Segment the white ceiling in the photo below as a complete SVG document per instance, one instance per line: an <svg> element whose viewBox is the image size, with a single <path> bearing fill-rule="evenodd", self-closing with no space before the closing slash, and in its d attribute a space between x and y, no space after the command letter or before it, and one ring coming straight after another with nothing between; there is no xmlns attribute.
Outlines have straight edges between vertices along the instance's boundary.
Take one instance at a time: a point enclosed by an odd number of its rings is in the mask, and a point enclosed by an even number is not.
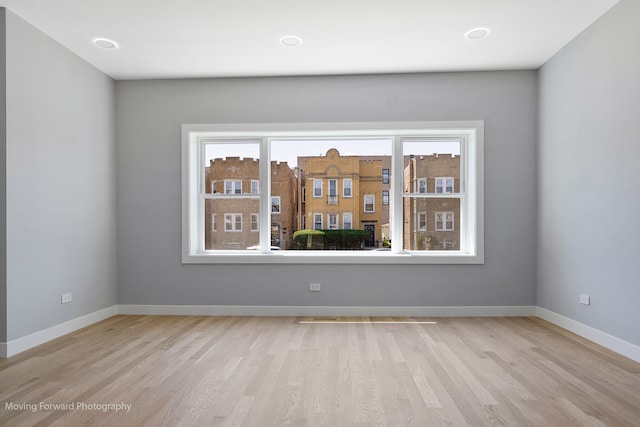
<svg viewBox="0 0 640 427"><path fill-rule="evenodd" d="M344 74L513 69L534 69L539 67L572 39L612 7L619 0L0 0L0 6L4 6L115 79ZM464 33L475 27L491 28L489 37L477 40L465 40ZM111 38L121 46L115 50L104 50L93 45L92 40L98 37ZM302 46L283 47L278 40L285 35L296 35L303 39Z"/></svg>

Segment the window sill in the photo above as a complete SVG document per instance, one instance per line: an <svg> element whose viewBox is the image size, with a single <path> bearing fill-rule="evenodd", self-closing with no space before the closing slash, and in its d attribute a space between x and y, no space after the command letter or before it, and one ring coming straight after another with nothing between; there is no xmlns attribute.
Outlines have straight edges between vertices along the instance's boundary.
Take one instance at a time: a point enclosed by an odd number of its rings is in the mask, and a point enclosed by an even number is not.
<svg viewBox="0 0 640 427"><path fill-rule="evenodd" d="M427 265L448 264L484 264L484 256L477 254L453 253L449 251L431 251L427 254L409 252L399 253L391 253L387 251L371 251L365 254L360 252L344 251L294 251L262 253L246 253L246 251L226 251L222 253L191 255L183 255L182 264L388 264L423 264Z"/></svg>

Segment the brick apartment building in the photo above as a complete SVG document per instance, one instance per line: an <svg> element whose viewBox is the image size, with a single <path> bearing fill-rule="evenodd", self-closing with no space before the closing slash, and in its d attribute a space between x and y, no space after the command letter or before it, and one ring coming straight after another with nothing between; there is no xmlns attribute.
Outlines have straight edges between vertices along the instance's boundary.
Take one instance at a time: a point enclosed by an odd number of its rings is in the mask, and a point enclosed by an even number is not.
<svg viewBox="0 0 640 427"><path fill-rule="evenodd" d="M421 156L407 156L404 160L405 165L404 174L404 193L433 194L441 194L445 197L431 198L405 197L403 203L403 237L405 250L460 250L460 198L446 198L446 194L456 193L460 191L460 156L446 154Z"/></svg>
<svg viewBox="0 0 640 427"><path fill-rule="evenodd" d="M257 246L259 242L259 193L263 191L259 177L259 160L251 158L228 157L212 159L205 171L206 193L217 194L220 198L205 200L205 249L245 249ZM278 162L272 161L271 169L271 245L287 249L291 248L291 236L296 229L298 184L296 176L286 162Z"/></svg>
<svg viewBox="0 0 640 427"><path fill-rule="evenodd" d="M300 187L302 196L299 207L300 217L299 228L304 229L362 229L370 232L364 246L380 246L382 238L382 226L389 223L389 174L390 156L341 156L337 149L332 148L323 156L312 156L298 157L298 167L300 171ZM383 185L383 169L386 169L386 179Z"/></svg>

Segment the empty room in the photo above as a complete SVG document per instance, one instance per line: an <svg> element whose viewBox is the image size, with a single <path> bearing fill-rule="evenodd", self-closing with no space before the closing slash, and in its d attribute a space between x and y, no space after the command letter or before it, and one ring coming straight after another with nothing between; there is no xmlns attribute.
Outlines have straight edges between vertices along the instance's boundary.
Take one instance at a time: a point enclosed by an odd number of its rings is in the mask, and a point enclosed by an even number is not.
<svg viewBox="0 0 640 427"><path fill-rule="evenodd" d="M327 1L316 3L288 1L0 0L0 273L0 426L43 426L637 426L640 419L640 172L640 0Z"/></svg>

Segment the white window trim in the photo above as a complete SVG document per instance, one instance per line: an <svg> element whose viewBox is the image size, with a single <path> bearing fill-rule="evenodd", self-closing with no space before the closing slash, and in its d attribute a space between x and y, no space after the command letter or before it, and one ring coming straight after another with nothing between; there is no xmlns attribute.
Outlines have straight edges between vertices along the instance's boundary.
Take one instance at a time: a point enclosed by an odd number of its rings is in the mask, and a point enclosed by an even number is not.
<svg viewBox="0 0 640 427"><path fill-rule="evenodd" d="M259 214L255 213L251 213L250 216L250 232L259 232L260 228ZM256 229L252 228L254 224L258 225ZM254 223L254 218L256 219Z"/></svg>
<svg viewBox="0 0 640 427"><path fill-rule="evenodd" d="M233 233L238 232L242 232L243 228L243 217L242 213L224 213L224 232L228 232ZM232 220L231 224L233 228L231 229L227 229L227 216L231 214ZM236 218L239 217L240 219L240 228L236 230Z"/></svg>
<svg viewBox="0 0 640 427"><path fill-rule="evenodd" d="M425 212L417 212L416 219L416 230L419 231L427 231L427 213ZM424 219L424 227L420 227L420 219L421 215Z"/></svg>
<svg viewBox="0 0 640 427"><path fill-rule="evenodd" d="M242 185L242 180L232 179L225 179L224 182L224 194L227 195L241 195L243 190ZM235 193L236 187L235 183L240 183L240 193ZM231 183L231 188L232 192L228 193L227 192L227 183Z"/></svg>
<svg viewBox="0 0 640 427"><path fill-rule="evenodd" d="M363 197L363 212L366 213L375 213L375 195L373 194L365 194ZM367 211L366 206L367 205L366 201L369 196L372 200L372 204L371 202L372 208L372 209Z"/></svg>
<svg viewBox="0 0 640 427"><path fill-rule="evenodd" d="M427 178L418 178L416 181L416 188L414 191L417 193L421 194L425 194L429 191L426 190L428 189L427 184ZM424 191L420 191L421 189L421 183L425 184L424 185Z"/></svg>
<svg viewBox="0 0 640 427"><path fill-rule="evenodd" d="M352 198L353 194L353 180L350 178L344 178L342 182L342 187L343 191L342 191L344 199L345 198ZM346 191L348 189L349 189L349 193L347 196ZM348 181L349 185L347 186L346 184Z"/></svg>
<svg viewBox="0 0 640 427"><path fill-rule="evenodd" d="M271 213L277 215L281 214L282 210L281 200L281 196L272 196L271 199L271 206L270 204ZM278 208L278 212L274 212L273 209L274 204L277 204ZM277 203L275 203L273 202L277 201Z"/></svg>
<svg viewBox="0 0 640 427"><path fill-rule="evenodd" d="M322 179L313 178L313 197L316 198L322 198L323 192L323 184ZM316 182L320 183L319 184L319 194L316 194Z"/></svg>
<svg viewBox="0 0 640 427"><path fill-rule="evenodd" d="M338 214L334 213L328 213L327 216L327 228L330 229L338 229L339 227L339 225ZM335 220L334 225L334 227L332 227L332 225L331 221L332 215Z"/></svg>
<svg viewBox="0 0 640 427"><path fill-rule="evenodd" d="M182 263L241 264L280 263L289 264L484 264L484 121L449 121L444 122L408 122L245 124L206 125L190 124L182 125ZM363 137L389 138L393 140L393 152L391 172L390 211L392 218L402 218L403 197L420 195L404 193L402 174L404 169L403 160L402 140L409 138L432 139L453 139L461 142L461 157L466 160L461 165L460 190L461 212L469 212L457 226L460 230L460 251L403 251L401 238L393 238L391 251L270 251L269 227L260 227L260 251L224 250L210 251L204 250L204 199L217 196L204 193L204 178L203 144L216 140L235 140L260 144L260 177L262 189L270 189L269 158L269 141L276 138ZM260 196L235 195L239 197L255 198L260 200L260 224L270 224L270 195L266 192ZM403 236L403 221L392 221L392 236ZM437 197L452 197L448 193Z"/></svg>
<svg viewBox="0 0 640 427"><path fill-rule="evenodd" d="M350 212L345 212L344 214L343 212L342 227L344 229L353 229L353 214ZM349 224L349 228L347 228L345 224L347 223L346 219L348 216L349 220L348 222Z"/></svg>
<svg viewBox="0 0 640 427"><path fill-rule="evenodd" d="M260 181L258 180L251 180L251 194L259 194L260 192L260 184L259 186ZM254 193L254 186L255 185L256 190Z"/></svg>
<svg viewBox="0 0 640 427"><path fill-rule="evenodd" d="M453 194L455 191L455 181L454 177L436 177L434 181L435 181L435 190L436 194ZM446 191L447 189L447 185L446 185L448 180L451 180L452 184L452 186L451 184L452 191ZM442 187L443 191L439 193L438 190L438 183L439 179L443 183Z"/></svg>
<svg viewBox="0 0 640 427"><path fill-rule="evenodd" d="M435 231L455 231L455 213L451 211L439 211L435 212ZM446 218L447 214L451 214L452 218L451 225L452 223L452 228L446 228L447 224L447 220ZM441 214L443 218L442 223L442 224L444 228L438 228L438 214Z"/></svg>
<svg viewBox="0 0 640 427"><path fill-rule="evenodd" d="M313 229L316 229L316 218L320 218L320 230L324 228L323 215L322 213L317 212L313 214Z"/></svg>

